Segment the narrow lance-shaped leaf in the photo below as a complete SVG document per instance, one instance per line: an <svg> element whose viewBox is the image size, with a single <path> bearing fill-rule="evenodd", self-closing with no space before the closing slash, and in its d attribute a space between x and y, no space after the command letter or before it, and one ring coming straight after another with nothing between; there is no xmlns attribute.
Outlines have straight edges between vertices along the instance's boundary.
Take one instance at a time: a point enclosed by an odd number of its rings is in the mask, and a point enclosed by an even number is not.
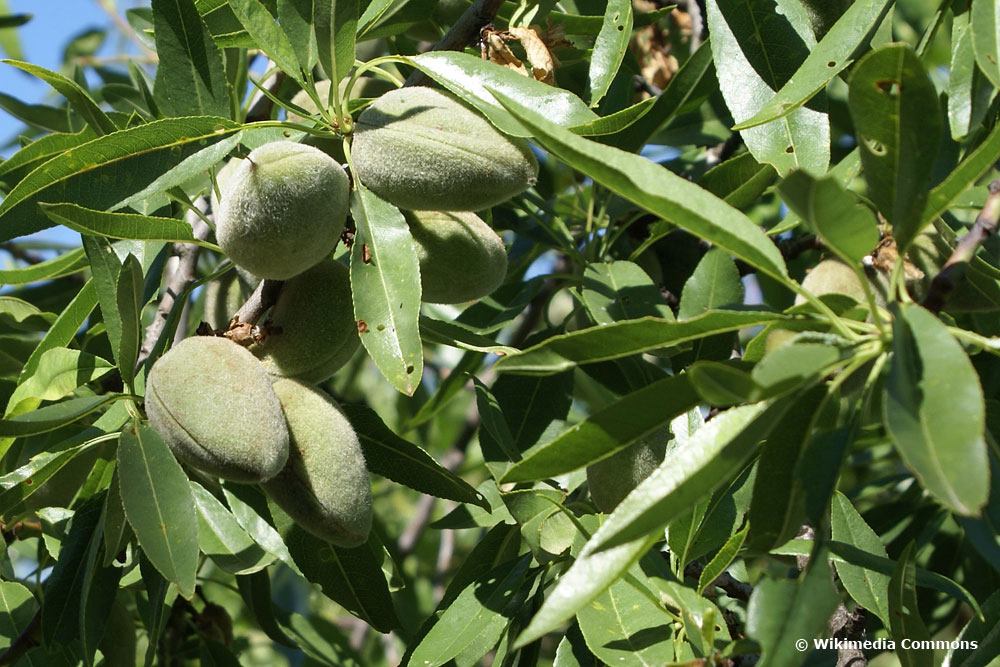
<svg viewBox="0 0 1000 667"><path fill-rule="evenodd" d="M974 150L970 151L958 165L945 179L931 190L927 198L920 224L921 229L932 222L952 205L962 192L975 184L977 180L992 167L1000 153L1000 124L997 124Z"/></svg>
<svg viewBox="0 0 1000 667"><path fill-rule="evenodd" d="M467 53L448 51L435 51L405 59L405 63L416 67L482 113L501 131L512 136L532 137L532 131L521 124L516 117L507 111L492 91L498 91L526 106L537 110L551 122L566 128L595 122L599 118L580 98L569 92L532 79L512 70Z"/></svg>
<svg viewBox="0 0 1000 667"><path fill-rule="evenodd" d="M0 437L24 437L49 432L71 423L115 401L136 398L130 395L116 394L88 396L76 398L46 406L33 411L0 420Z"/></svg>
<svg viewBox="0 0 1000 667"><path fill-rule="evenodd" d="M767 407L762 403L732 408L721 413L697 430L684 444L669 449L663 463L618 505L602 529L602 539L595 544L595 548L606 549L655 533L735 477L758 448L760 441L768 435L788 409L794 405L794 397L786 397Z"/></svg>
<svg viewBox="0 0 1000 667"><path fill-rule="evenodd" d="M0 284L7 285L22 285L45 280L51 280L81 271L88 266L83 248L76 248L55 258L21 268L5 270L0 270Z"/></svg>
<svg viewBox="0 0 1000 667"><path fill-rule="evenodd" d="M54 223L35 205L41 201L53 202L70 201L88 208L105 209L143 188L190 155L240 130L241 126L223 118L205 117L168 118L100 137L56 156L29 174L9 192L0 205L0 242L50 227Z"/></svg>
<svg viewBox="0 0 1000 667"><path fill-rule="evenodd" d="M778 13L777 4L740 0L707 0L707 21L720 88L733 119L738 123L752 118L773 94L789 81L810 50L784 14ZM805 169L815 173L825 173L830 159L830 122L826 113L801 105L785 116L764 125L742 129L741 134L749 150L759 162L769 163L783 176L793 169Z"/></svg>
<svg viewBox="0 0 1000 667"><path fill-rule="evenodd" d="M891 0L858 0L851 5L810 52L795 73L767 103L752 117L736 125L733 129L742 130L769 122L790 114L818 93L841 72L854 62L853 56L871 37L892 5Z"/></svg>
<svg viewBox="0 0 1000 667"><path fill-rule="evenodd" d="M687 320L675 321L649 317L606 325L554 336L517 354L501 358L494 367L499 371L529 374L550 374L571 368L576 365L610 360L665 347L677 345L707 336L764 324L786 318L781 314L766 312L738 310L718 310Z"/></svg>
<svg viewBox="0 0 1000 667"><path fill-rule="evenodd" d="M423 367L422 348L418 326L421 297L418 262L409 230L402 215L397 208L383 200L362 185L352 196L352 213L357 229L351 253L351 281L356 319L362 343L382 373L396 389L411 396L420 382Z"/></svg>
<svg viewBox="0 0 1000 667"><path fill-rule="evenodd" d="M229 6L253 40L281 70L303 85L304 81L301 64L297 58L295 50L287 36L264 5L258 0L229 0Z"/></svg>
<svg viewBox="0 0 1000 667"><path fill-rule="evenodd" d="M838 575L846 590L856 602L879 617L887 626L890 622L888 599L889 576L851 564L838 561L834 563ZM887 558L887 553L878 536L867 524L851 503L849 499L840 492L835 492L831 508L831 535L834 540L846 543L880 557Z"/></svg>
<svg viewBox="0 0 1000 667"><path fill-rule="evenodd" d="M313 0L313 20L319 61L331 81L340 81L349 73L354 64L355 50L355 39L359 10L359 0Z"/></svg>
<svg viewBox="0 0 1000 667"><path fill-rule="evenodd" d="M631 37L633 23L632 4L630 0L610 0L606 4L603 24L595 43L590 62L589 74L590 82L590 107L596 107L607 92L612 82L619 71Z"/></svg>
<svg viewBox="0 0 1000 667"><path fill-rule="evenodd" d="M916 576L915 545L911 541L900 556L888 587L889 599L890 633L899 648L896 655L903 667L933 667L935 663L933 650L916 648L906 645L912 643L916 644L929 640L931 636L920 615L916 591Z"/></svg>
<svg viewBox="0 0 1000 667"><path fill-rule="evenodd" d="M639 206L670 221L742 259L759 270L781 281L786 279L787 271L781 254L760 228L742 213L696 185L645 158L588 140L560 127L518 101L494 90L494 94L519 121L531 130L539 143L561 160Z"/></svg>
<svg viewBox="0 0 1000 667"><path fill-rule="evenodd" d="M670 422L674 417L687 411L700 402L700 398L693 388L687 375L682 374L660 380L634 392L568 429L552 440L528 450L523 459L508 470L500 482L538 480L556 476L585 466L607 457Z"/></svg>
<svg viewBox="0 0 1000 667"><path fill-rule="evenodd" d="M84 118L93 131L100 135L109 134L118 129L108 116L94 101L87 92L75 82L58 73L33 64L14 60L4 60L3 62L18 68L41 79L50 85L70 103L74 110Z"/></svg>
<svg viewBox="0 0 1000 667"><path fill-rule="evenodd" d="M423 449L393 433L383 422L375 411L363 405L347 404L340 406L358 435L369 471L419 491L438 497L479 505L489 511L489 502L470 485L438 462Z"/></svg>
<svg viewBox="0 0 1000 667"><path fill-rule="evenodd" d="M109 213L86 208L71 203L53 204L39 204L45 214L56 223L84 234L97 235L120 239L171 241L207 245L205 242L194 240L191 225L181 220L130 213Z"/></svg>
<svg viewBox="0 0 1000 667"><path fill-rule="evenodd" d="M905 250L919 232L929 183L940 142L941 122L937 92L918 56L908 45L897 44L884 47L864 57L853 70L849 85L849 106L856 129L865 179L868 185L868 195L893 226L893 233L901 252Z"/></svg>
<svg viewBox="0 0 1000 667"><path fill-rule="evenodd" d="M916 304L894 307L893 354L883 404L883 416L886 427L906 465L936 499L953 512L974 517L987 502L989 491L989 467L985 435L985 411L983 393L977 373L961 346L933 314Z"/></svg>
<svg viewBox="0 0 1000 667"><path fill-rule="evenodd" d="M995 89L977 66L973 42L972 27L970 21L971 12L956 9L952 24L951 47L951 58L949 66L947 111L951 135L954 140L959 141L965 138L981 124L989 108Z"/></svg>
<svg viewBox="0 0 1000 667"><path fill-rule="evenodd" d="M142 268L138 259L130 253L123 263L116 283L116 306L120 319L121 333L116 355L122 380L130 386L134 377L142 334L143 280Z"/></svg>
<svg viewBox="0 0 1000 667"><path fill-rule="evenodd" d="M996 87L1000 88L1000 6L993 0L973 0L971 7L972 40L976 61L980 69L992 83Z"/></svg>
<svg viewBox="0 0 1000 667"><path fill-rule="evenodd" d="M151 0L158 61L153 93L157 104L164 114L174 116L191 116L206 115L231 117L233 109L233 95L226 76L222 55L203 22L193 0Z"/></svg>
<svg viewBox="0 0 1000 667"><path fill-rule="evenodd" d="M189 599L194 596L198 558L198 525L194 499L187 477L166 444L150 426L145 425L123 431L118 450L118 470L120 477L121 495L126 515L146 556L166 579L177 586L183 596Z"/></svg>
<svg viewBox="0 0 1000 667"><path fill-rule="evenodd" d="M109 343L116 360L120 350L122 330L121 319L117 304L117 290L118 280L122 267L122 263L109 239L99 236L83 236L81 240L89 261L100 304L102 318L105 324Z"/></svg>
<svg viewBox="0 0 1000 667"><path fill-rule="evenodd" d="M106 359L84 352L61 347L48 350L41 356L39 364L34 374L19 385L10 397L4 416L23 413L18 407L21 402L29 399L46 400L58 400L66 396L81 385L99 378L114 368Z"/></svg>

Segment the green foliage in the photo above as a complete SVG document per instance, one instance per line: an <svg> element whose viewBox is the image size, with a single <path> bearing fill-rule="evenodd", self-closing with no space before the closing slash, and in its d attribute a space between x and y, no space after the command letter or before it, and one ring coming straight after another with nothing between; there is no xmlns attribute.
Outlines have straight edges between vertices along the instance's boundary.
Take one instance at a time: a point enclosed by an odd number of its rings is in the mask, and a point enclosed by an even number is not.
<svg viewBox="0 0 1000 667"><path fill-rule="evenodd" d="M0 496L0 663L59 665L791 665L845 664L849 656L825 639L878 640L863 659L912 665L993 665L1000 603L1000 253L993 237L1000 221L1000 14L991 0L706 0L703 13L622 1L500 4L424 0L154 0L119 17L135 47L105 59L106 29L77 35L54 70L23 61L20 27L31 20L0 3L0 45L13 72L40 80L54 95L37 104L0 92L0 109L25 123L0 162Z"/></svg>

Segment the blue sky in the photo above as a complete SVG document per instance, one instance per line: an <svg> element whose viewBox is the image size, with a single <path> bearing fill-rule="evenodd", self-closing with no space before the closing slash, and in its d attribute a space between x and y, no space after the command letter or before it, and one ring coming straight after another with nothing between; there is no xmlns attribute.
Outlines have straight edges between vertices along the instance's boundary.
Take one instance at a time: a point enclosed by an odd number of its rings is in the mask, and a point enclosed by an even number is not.
<svg viewBox="0 0 1000 667"><path fill-rule="evenodd" d="M101 52L111 54L122 47L121 39L112 28L112 22L97 0L6 0L7 6L12 14L28 13L33 15L33 19L18 30L24 60L51 69L59 70L65 46L71 39L89 29L105 29L109 33ZM55 99L50 86L6 64L0 64L0 91L29 103L51 102ZM24 124L0 109L0 143L5 143L17 134ZM31 238L73 243L78 242L78 235L52 230L46 230ZM121 14L127 8L148 3L134 0L111 0L108 4L116 4ZM0 150L0 156L8 157L14 149Z"/></svg>

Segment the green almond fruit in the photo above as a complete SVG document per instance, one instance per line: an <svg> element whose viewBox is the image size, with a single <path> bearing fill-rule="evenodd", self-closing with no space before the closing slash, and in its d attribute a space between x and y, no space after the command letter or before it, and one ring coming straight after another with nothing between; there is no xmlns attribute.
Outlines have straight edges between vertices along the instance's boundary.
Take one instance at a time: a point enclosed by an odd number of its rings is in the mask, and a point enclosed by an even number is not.
<svg viewBox="0 0 1000 667"><path fill-rule="evenodd" d="M349 269L335 260L325 260L284 283L279 297L268 318L270 330L261 342L250 347L250 351L260 359L271 376L296 378L305 382L319 383L329 378L352 357L360 343L356 322L354 318Z"/></svg>
<svg viewBox="0 0 1000 667"><path fill-rule="evenodd" d="M303 528L318 537L339 546L350 547L360 545L366 540L372 524L372 502L369 476L359 441L353 428L334 400L311 386L289 379L281 379L274 383L274 388L285 414L291 438L288 463L275 477L261 485L265 492Z"/></svg>
<svg viewBox="0 0 1000 667"><path fill-rule="evenodd" d="M422 300L430 303L453 304L479 299L493 292L505 279L507 267L506 250L502 240L479 216L471 212L407 211L404 215L408 223L420 265Z"/></svg>
<svg viewBox="0 0 1000 667"><path fill-rule="evenodd" d="M481 210L510 199L534 184L538 174L538 163L526 141L502 135L484 118L444 92L430 88L415 86L393 90L374 101L356 121L351 151L355 172L361 183L383 198L400 208L409 210L472 211Z"/></svg>
<svg viewBox="0 0 1000 667"><path fill-rule="evenodd" d="M236 265L262 278L285 280L306 270L331 254L343 231L348 207L349 185L346 173L334 159L317 148L292 142L272 142L256 148L241 162L227 182L216 217L216 235L220 246Z"/></svg>
<svg viewBox="0 0 1000 667"><path fill-rule="evenodd" d="M206 472L237 482L260 482L275 476L287 462L289 437L282 410L263 365L247 350L223 337L198 336L183 340L155 362L147 379L145 406L151 425L168 444L178 460Z"/></svg>
<svg viewBox="0 0 1000 667"><path fill-rule="evenodd" d="M822 261L810 270L801 283L803 288L817 296L829 294L841 294L851 297L860 304L867 305L865 289L860 279L853 269L843 262L835 259L828 259ZM868 286L875 294L877 306L885 306L885 289L868 278ZM798 294L794 304L799 305L805 302L805 298Z"/></svg>
<svg viewBox="0 0 1000 667"><path fill-rule="evenodd" d="M586 473L591 496L598 509L608 514L640 483L648 477L664 460L667 444L671 436L669 427L665 427L637 441L628 447L602 460L587 467Z"/></svg>

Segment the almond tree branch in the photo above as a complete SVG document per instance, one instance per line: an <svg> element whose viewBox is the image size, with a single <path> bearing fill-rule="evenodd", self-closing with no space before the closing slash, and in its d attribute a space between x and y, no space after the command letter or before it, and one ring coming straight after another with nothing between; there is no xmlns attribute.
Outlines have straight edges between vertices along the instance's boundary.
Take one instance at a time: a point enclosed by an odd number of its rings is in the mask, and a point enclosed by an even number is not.
<svg viewBox="0 0 1000 667"><path fill-rule="evenodd" d="M964 276L965 268L974 257L982 243L996 232L1000 216L1000 178L990 184L988 197L972 228L958 240L954 251L937 275L933 278L922 305L929 310L936 313L943 309L948 297L958 283Z"/></svg>
<svg viewBox="0 0 1000 667"><path fill-rule="evenodd" d="M177 300L187 289L195 279L195 270L201 246L187 243L174 243L173 252L176 263L172 270L168 267L163 295L160 300L153 321L146 329L145 335L138 359L137 368L142 366L149 357L162 334ZM199 240L207 240L213 231L195 211L191 210L185 215L185 219L192 227L194 237ZM194 202L194 206L203 214L208 210L209 203L207 197L201 196Z"/></svg>
<svg viewBox="0 0 1000 667"><path fill-rule="evenodd" d="M430 51L461 50L470 45L479 37L481 29L493 22L497 12L502 4L502 0L476 0L461 16L443 38L431 47ZM431 80L422 72L418 70L410 75L406 81L405 86L426 85Z"/></svg>

